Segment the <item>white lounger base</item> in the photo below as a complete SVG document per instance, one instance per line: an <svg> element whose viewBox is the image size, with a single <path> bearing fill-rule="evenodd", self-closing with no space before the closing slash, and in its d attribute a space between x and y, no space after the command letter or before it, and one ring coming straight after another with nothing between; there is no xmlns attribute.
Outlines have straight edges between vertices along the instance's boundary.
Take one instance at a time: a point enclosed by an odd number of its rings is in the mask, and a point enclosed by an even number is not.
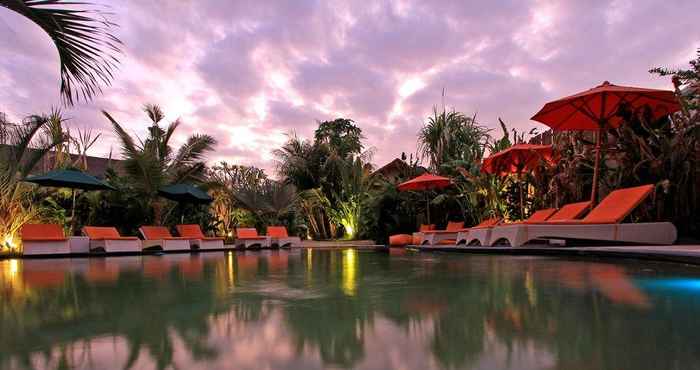
<svg viewBox="0 0 700 370"><path fill-rule="evenodd" d="M435 245L439 243L444 240L451 240L449 239L456 240L460 232L454 231L456 232L431 232L422 234L421 245Z"/></svg>
<svg viewBox="0 0 700 370"><path fill-rule="evenodd" d="M275 246L275 245L279 247L280 248L286 248L297 247L301 246L301 239L298 237L289 237L285 238L271 238L271 245Z"/></svg>
<svg viewBox="0 0 700 370"><path fill-rule="evenodd" d="M157 246L161 247L163 251L177 251L190 250L190 240L186 239L166 239L164 240L143 240L143 249L152 248Z"/></svg>
<svg viewBox="0 0 700 370"><path fill-rule="evenodd" d="M456 245L477 246L488 246L490 242L492 227L481 227L479 228L473 228L468 231L464 231L459 233L456 240Z"/></svg>
<svg viewBox="0 0 700 370"><path fill-rule="evenodd" d="M141 240L90 240L90 251L94 251L100 249L107 253L129 253L142 252Z"/></svg>
<svg viewBox="0 0 700 370"><path fill-rule="evenodd" d="M67 239L64 241L23 241L23 255L39 255L62 254L70 254L70 247L69 240Z"/></svg>
<svg viewBox="0 0 700 370"><path fill-rule="evenodd" d="M498 226L492 229L490 241L492 245L505 240L513 247L518 247L530 241L540 239L563 239L620 242L644 244L650 244L669 245L675 242L677 235L676 226L667 222L659 222L656 223L595 224L526 224Z"/></svg>
<svg viewBox="0 0 700 370"><path fill-rule="evenodd" d="M235 247L239 248L242 247L246 249L253 248L253 247L260 248L269 248L271 244L271 238L267 237L268 238L252 239L235 239Z"/></svg>
<svg viewBox="0 0 700 370"><path fill-rule="evenodd" d="M201 239L190 240L192 246L196 246L196 249L205 250L220 249L224 249L224 241L220 239L213 239L209 240Z"/></svg>

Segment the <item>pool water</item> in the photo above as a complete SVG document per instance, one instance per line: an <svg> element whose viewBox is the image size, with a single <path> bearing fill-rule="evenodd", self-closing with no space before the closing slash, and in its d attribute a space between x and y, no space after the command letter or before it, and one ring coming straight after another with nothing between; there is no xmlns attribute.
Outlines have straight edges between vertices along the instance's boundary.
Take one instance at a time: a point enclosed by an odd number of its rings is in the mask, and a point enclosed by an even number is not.
<svg viewBox="0 0 700 370"><path fill-rule="evenodd" d="M209 253L135 257L0 261L0 369L316 369L337 368L386 369L700 369L700 268L689 266L631 261L590 260L404 252L382 253L349 249L332 251L314 250Z"/></svg>

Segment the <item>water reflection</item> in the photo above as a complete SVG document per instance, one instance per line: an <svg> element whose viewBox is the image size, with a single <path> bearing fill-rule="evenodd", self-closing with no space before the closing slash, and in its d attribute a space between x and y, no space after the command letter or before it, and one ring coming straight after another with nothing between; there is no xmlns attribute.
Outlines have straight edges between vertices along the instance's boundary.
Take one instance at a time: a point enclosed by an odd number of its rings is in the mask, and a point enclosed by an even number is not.
<svg viewBox="0 0 700 370"><path fill-rule="evenodd" d="M697 345L700 341L700 295L690 294L684 282L698 282L696 270L675 265L623 265L584 261L515 257L442 255L408 253L380 254L349 249L340 251L277 251L212 253L110 258L0 261L0 369L205 369L234 367L238 369L280 368L319 369L331 367L377 369L397 368L538 369L621 369L700 368Z"/></svg>

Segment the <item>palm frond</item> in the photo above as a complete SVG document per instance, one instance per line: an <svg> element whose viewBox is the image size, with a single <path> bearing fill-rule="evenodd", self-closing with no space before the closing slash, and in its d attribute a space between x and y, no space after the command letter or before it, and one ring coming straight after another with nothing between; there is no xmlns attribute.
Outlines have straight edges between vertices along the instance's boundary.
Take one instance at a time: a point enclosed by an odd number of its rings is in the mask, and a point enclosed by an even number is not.
<svg viewBox="0 0 700 370"><path fill-rule="evenodd" d="M111 33L116 24L107 20L109 13L87 2L67 0L2 0L0 5L24 16L44 30L54 42L59 55L60 62L61 84L60 90L64 104L73 105L75 101L90 100L101 91L101 84L110 85L113 78L113 70L117 68L119 62L117 57L120 53L121 41Z"/></svg>
<svg viewBox="0 0 700 370"><path fill-rule="evenodd" d="M187 142L181 146L172 164L174 167L189 166L203 159L206 153L213 150L214 145L216 145L216 139L209 135L194 134L188 138Z"/></svg>

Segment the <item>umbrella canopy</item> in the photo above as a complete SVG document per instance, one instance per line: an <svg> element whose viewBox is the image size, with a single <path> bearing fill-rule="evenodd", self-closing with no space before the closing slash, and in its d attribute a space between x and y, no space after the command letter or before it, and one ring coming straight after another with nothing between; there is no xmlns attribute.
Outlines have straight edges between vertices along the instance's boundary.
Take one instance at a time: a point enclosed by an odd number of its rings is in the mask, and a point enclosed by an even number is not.
<svg viewBox="0 0 700 370"><path fill-rule="evenodd" d="M451 181L449 178L430 174L431 173L426 173L398 185L399 191L422 191L445 188L451 185ZM430 207L427 192L426 194L426 206L427 222L430 223Z"/></svg>
<svg viewBox="0 0 700 370"><path fill-rule="evenodd" d="M397 186L400 191L420 191L437 189L441 189L447 187L451 184L451 180L446 177L438 176L427 173L419 176L408 181L402 183Z"/></svg>
<svg viewBox="0 0 700 370"><path fill-rule="evenodd" d="M34 183L42 186L53 187L59 187L86 190L116 190L115 188L93 176L77 170L54 170L41 175L31 176L27 177L24 181Z"/></svg>
<svg viewBox="0 0 700 370"><path fill-rule="evenodd" d="M195 186L190 184L176 184L164 187L159 190L160 195L168 199L178 202L186 203L207 204L212 202L213 198L206 193L206 192Z"/></svg>
<svg viewBox="0 0 700 370"><path fill-rule="evenodd" d="M618 128L622 122L621 118L617 116L620 106L626 103L633 111L645 107L649 107L653 118L657 119L674 112L680 110L680 105L673 91L614 85L606 81L597 87L563 98L545 104L541 110L530 119L546 124L554 130L564 131L569 130L576 130L591 131L598 130L605 126L609 128Z"/></svg>
<svg viewBox="0 0 700 370"><path fill-rule="evenodd" d="M482 164L481 171L485 173L496 174L503 176L513 173L519 173L532 170L541 160L551 163L553 160L552 149L552 145L516 144L502 151L496 153L485 159Z"/></svg>
<svg viewBox="0 0 700 370"><path fill-rule="evenodd" d="M597 191L600 157L600 134L602 130L619 127L623 121L618 115L622 106L632 110L647 109L653 118L657 119L680 110L680 105L673 91L614 85L606 81L597 87L545 104L546 105L530 119L543 123L556 131L579 130L594 130L596 134L596 139L593 180L592 185L591 200L594 205L597 201Z"/></svg>

